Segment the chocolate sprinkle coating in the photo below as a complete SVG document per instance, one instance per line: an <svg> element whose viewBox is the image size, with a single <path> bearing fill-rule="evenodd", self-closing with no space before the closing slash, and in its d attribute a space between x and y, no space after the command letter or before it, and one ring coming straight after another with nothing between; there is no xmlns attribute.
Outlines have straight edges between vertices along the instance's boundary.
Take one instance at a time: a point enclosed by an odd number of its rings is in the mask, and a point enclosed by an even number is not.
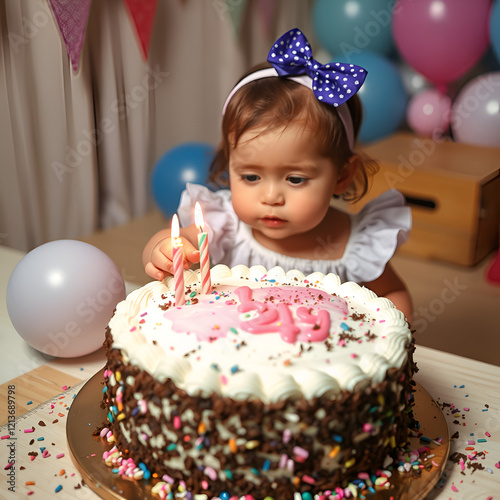
<svg viewBox="0 0 500 500"><path fill-rule="evenodd" d="M408 439L408 430L412 422L412 375L417 370L413 360L414 340L408 346L408 357L400 369L389 369L382 383L330 397L326 395L308 400L303 397L269 404L254 400L239 401L213 393L210 397L191 396L168 379L162 383L125 360L121 351L112 347L112 335L108 327L105 342L108 376L105 380L107 388L103 399L112 417L107 425L113 432L118 448L126 458L132 458L136 464L142 464L160 478L166 474L172 481L173 492L183 480L188 491L194 494L203 493L211 497L226 491L232 496L251 495L255 498L292 498L295 492L312 494L345 486L361 472L374 472L382 468L387 456L395 458L399 447L404 446ZM142 397L147 403L147 411L138 411L138 401ZM121 411L117 413L117 395L119 391ZM119 381L108 374L120 373Z"/></svg>

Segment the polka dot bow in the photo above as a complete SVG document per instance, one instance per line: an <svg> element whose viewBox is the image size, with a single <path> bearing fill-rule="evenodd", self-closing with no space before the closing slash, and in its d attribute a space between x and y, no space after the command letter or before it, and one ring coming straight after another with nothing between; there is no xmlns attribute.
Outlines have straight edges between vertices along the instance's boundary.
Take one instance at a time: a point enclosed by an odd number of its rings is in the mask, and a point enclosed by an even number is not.
<svg viewBox="0 0 500 500"><path fill-rule="evenodd" d="M312 52L309 42L299 29L293 29L284 34L274 43L269 52L267 60L276 70L279 76L294 76L306 74L312 79L312 90L319 101L328 103L336 107L344 103L360 89L367 75L367 71L358 65L336 62L322 65L312 57Z"/></svg>

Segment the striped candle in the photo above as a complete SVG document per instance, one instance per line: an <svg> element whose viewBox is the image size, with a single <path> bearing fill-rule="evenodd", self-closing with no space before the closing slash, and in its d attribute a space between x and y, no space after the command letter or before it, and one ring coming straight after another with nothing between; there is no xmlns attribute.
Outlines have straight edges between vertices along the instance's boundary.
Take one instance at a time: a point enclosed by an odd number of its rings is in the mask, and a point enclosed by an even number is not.
<svg viewBox="0 0 500 500"><path fill-rule="evenodd" d="M179 223L177 215L175 213L172 220L171 233L171 238L173 253L173 266L174 276L175 298L175 305L180 306L185 304L184 283L183 254L183 246L182 241L179 236L180 232Z"/></svg>
<svg viewBox="0 0 500 500"><path fill-rule="evenodd" d="M203 231L204 223L202 211L199 202L196 202L195 207L195 225L199 228L198 239L198 243L200 254L200 265L201 289L202 294L211 294L211 288L210 263L208 245L208 233Z"/></svg>

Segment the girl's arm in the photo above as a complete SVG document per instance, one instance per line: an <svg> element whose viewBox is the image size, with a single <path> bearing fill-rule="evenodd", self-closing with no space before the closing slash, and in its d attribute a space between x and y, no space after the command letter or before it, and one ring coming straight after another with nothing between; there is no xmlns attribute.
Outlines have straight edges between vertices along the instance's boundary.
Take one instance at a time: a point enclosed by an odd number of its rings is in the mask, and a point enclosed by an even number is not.
<svg viewBox="0 0 500 500"><path fill-rule="evenodd" d="M379 296L388 298L394 304L396 308L403 312L408 322L411 323L412 311L412 303L411 298L405 284L397 274L388 262L384 271L380 277L371 282L366 283L366 287L370 289Z"/></svg>
<svg viewBox="0 0 500 500"><path fill-rule="evenodd" d="M169 228L160 231L153 236L146 245L142 254L142 261L147 275L154 279L161 280L166 276L173 274L171 235L171 230ZM198 229L194 224L180 229L180 234L183 244L184 264L184 268L189 268L194 263L199 262L199 253L197 245L197 237Z"/></svg>

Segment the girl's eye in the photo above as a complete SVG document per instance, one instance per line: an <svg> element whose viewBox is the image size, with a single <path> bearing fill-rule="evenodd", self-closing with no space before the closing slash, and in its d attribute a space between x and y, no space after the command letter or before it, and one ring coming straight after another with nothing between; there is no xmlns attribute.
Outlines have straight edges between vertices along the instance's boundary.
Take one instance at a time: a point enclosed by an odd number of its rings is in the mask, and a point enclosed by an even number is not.
<svg viewBox="0 0 500 500"><path fill-rule="evenodd" d="M258 175L254 174L245 174L241 176L242 180L246 181L247 182L253 183L259 180L260 178Z"/></svg>
<svg viewBox="0 0 500 500"><path fill-rule="evenodd" d="M294 185L298 185L302 184L307 181L307 178L298 176L289 176L287 179L290 184Z"/></svg>

